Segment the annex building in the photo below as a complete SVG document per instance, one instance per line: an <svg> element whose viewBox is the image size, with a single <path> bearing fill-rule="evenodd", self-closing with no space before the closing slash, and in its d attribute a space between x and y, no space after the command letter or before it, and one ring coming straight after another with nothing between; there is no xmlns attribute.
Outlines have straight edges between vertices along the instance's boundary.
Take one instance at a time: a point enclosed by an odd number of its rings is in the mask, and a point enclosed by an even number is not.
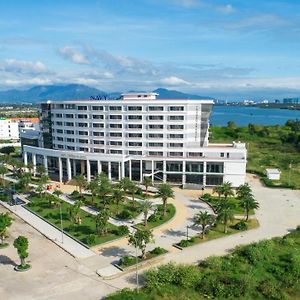
<svg viewBox="0 0 300 300"><path fill-rule="evenodd" d="M234 187L244 183L246 171L247 151L244 143L234 142L230 144L209 144L209 120L213 104L213 100L165 99L157 99L157 93L130 93L122 95L121 99L115 100L101 100L49 101L41 104L40 115L40 124L41 130L38 143L29 145L22 142L24 161L26 165L30 160L35 167L39 163L44 165L51 177L56 176L59 181L69 181L78 174L84 174L89 182L98 173L104 172L112 180L119 180L123 177L127 177L140 182L145 175L151 177L153 183L168 182L186 187L197 187L214 186L229 181Z"/></svg>

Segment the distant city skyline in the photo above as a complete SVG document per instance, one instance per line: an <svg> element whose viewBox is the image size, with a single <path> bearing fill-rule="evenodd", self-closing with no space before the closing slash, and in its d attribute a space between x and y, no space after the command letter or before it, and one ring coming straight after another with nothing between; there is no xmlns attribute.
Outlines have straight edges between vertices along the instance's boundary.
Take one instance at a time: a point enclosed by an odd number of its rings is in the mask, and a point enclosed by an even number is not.
<svg viewBox="0 0 300 300"><path fill-rule="evenodd" d="M149 90L161 87L223 99L270 99L300 96L300 91L300 19L298 13L300 9L300 1L270 1L174 0L98 0L52 1L48 0L32 1L13 0L0 2L0 90L27 88L36 85L78 83L108 91Z"/></svg>

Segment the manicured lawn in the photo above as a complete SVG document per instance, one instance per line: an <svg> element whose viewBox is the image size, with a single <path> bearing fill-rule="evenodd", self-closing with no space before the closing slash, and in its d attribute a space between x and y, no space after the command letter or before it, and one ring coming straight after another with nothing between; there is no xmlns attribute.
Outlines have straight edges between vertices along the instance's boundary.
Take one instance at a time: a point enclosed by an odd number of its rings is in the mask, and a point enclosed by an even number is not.
<svg viewBox="0 0 300 300"><path fill-rule="evenodd" d="M148 221L146 229L151 229L155 227L159 226L167 222L175 216L176 210L173 204L167 204L167 212L165 216L164 217L160 214L163 208L162 204L157 206L158 210L155 217L154 215L153 215L148 218ZM145 229L145 228L144 224L138 224L134 226L138 228L139 229Z"/></svg>
<svg viewBox="0 0 300 300"><path fill-rule="evenodd" d="M241 220L235 220L229 225L227 233L224 233L224 225L222 224L218 224L214 227L212 227L210 231L205 235L203 239L199 236L200 235L190 238L187 242L183 242L182 246L180 243L180 247L185 247L209 241L215 239L225 237L234 234L243 232L240 230L236 230L233 226ZM248 227L247 231L248 230L257 228L259 225L256 219L249 219L247 223ZM185 241L187 240L183 240L181 241Z"/></svg>
<svg viewBox="0 0 300 300"><path fill-rule="evenodd" d="M278 168L282 171L280 181L273 181L275 185L283 184L288 185L289 182L296 187L300 189L300 157L299 150L294 144L281 141L280 137L290 133L290 129L285 126L258 126L262 129L267 128L268 134L267 136L260 136L257 134L250 134L247 127L242 127L238 128L233 132L226 127L219 127L213 126L211 129L211 133L210 142L227 142L231 143L234 139L236 141L238 140L247 144L248 154L247 170L250 172L265 173L265 168ZM289 170L289 165L292 161L292 168Z"/></svg>
<svg viewBox="0 0 300 300"><path fill-rule="evenodd" d="M106 206L109 210L111 214L112 217L120 219L131 219L137 217L141 212L141 205L138 201L133 202L132 200L128 199L126 199L128 200L121 203L120 202L119 207L118 207L116 203L112 201ZM101 209L105 207L98 196L96 196L92 200L92 196L87 194L83 194L84 198L80 199L86 204L97 209ZM77 200L81 198L78 196L74 196L70 195L70 198L76 201ZM126 211L125 213L123 212Z"/></svg>
<svg viewBox="0 0 300 300"><path fill-rule="evenodd" d="M88 246L92 246L113 240L120 237L114 232L118 227L111 224L108 225L108 234L102 236L96 235L96 227L95 216L92 215L82 210L81 210L80 214L82 222L80 225L73 224L70 220L68 213L68 209L71 205L64 202L62 205L62 211L63 227L64 231L68 233L85 244L89 244L87 239L89 235L95 235L95 241ZM28 205L29 209L33 211L41 216L51 223L59 227L60 229L60 211L59 207L50 206L48 201L44 198L39 198L38 196L29 197L32 202Z"/></svg>

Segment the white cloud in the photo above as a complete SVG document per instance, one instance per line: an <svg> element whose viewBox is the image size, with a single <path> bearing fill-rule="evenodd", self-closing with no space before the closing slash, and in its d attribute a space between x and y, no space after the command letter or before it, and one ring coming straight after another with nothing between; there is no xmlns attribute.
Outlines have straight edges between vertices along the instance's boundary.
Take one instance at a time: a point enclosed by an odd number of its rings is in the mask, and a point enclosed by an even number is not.
<svg viewBox="0 0 300 300"><path fill-rule="evenodd" d="M224 6L218 6L217 9L219 11L226 14L230 14L235 12L235 8L230 4L228 4Z"/></svg>
<svg viewBox="0 0 300 300"><path fill-rule="evenodd" d="M58 53L65 59L70 61L76 64L90 64L90 62L88 58L78 50L72 47L66 46L67 47L60 48L58 49Z"/></svg>
<svg viewBox="0 0 300 300"><path fill-rule="evenodd" d="M7 59L3 61L0 61L0 71L8 73L13 73L30 74L34 74L47 73L48 71L45 65L39 61L35 62L21 60L11 59Z"/></svg>
<svg viewBox="0 0 300 300"><path fill-rule="evenodd" d="M161 84L168 86L176 86L185 85L189 85L190 83L182 79L175 76L171 76L169 77L163 78L158 82Z"/></svg>

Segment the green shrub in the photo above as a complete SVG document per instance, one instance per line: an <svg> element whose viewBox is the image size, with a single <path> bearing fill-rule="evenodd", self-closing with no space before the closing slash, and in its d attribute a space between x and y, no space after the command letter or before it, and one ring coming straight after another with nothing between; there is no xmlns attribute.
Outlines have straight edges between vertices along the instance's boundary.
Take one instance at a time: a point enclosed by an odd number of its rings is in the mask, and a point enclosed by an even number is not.
<svg viewBox="0 0 300 300"><path fill-rule="evenodd" d="M159 255L163 254L167 252L167 250L164 250L166 249L159 247L154 248L152 251L149 252L154 255Z"/></svg>
<svg viewBox="0 0 300 300"><path fill-rule="evenodd" d="M188 247L189 245L189 241L185 239L183 240L182 240L177 244L181 247Z"/></svg>
<svg viewBox="0 0 300 300"><path fill-rule="evenodd" d="M195 243L196 241L196 237L191 237L188 241L191 243Z"/></svg>
<svg viewBox="0 0 300 300"><path fill-rule="evenodd" d="M204 195L200 197L202 199L209 202L212 198L212 195L208 193L205 193Z"/></svg>
<svg viewBox="0 0 300 300"><path fill-rule="evenodd" d="M278 286L274 280L269 279L265 279L259 284L258 289L261 294L267 298L265 299L276 299L281 300L285 298L281 291L280 286Z"/></svg>
<svg viewBox="0 0 300 300"><path fill-rule="evenodd" d="M120 259L119 264L121 266L126 267L132 265L136 262L136 258L132 256L124 256Z"/></svg>
<svg viewBox="0 0 300 300"><path fill-rule="evenodd" d="M74 198L78 198L80 195L80 193L76 190L74 190L70 195Z"/></svg>
<svg viewBox="0 0 300 300"><path fill-rule="evenodd" d="M201 275L198 268L196 266L190 265L177 265L176 268L175 272L174 281L171 283L184 288L195 288L197 285L199 281Z"/></svg>
<svg viewBox="0 0 300 300"><path fill-rule="evenodd" d="M127 219L131 219L133 216L131 212L129 210L125 209L121 211L117 216L118 219L126 220Z"/></svg>
<svg viewBox="0 0 300 300"><path fill-rule="evenodd" d="M154 222L158 221L158 220L160 217L160 215L156 213L152 214L152 215L148 217L148 222Z"/></svg>
<svg viewBox="0 0 300 300"><path fill-rule="evenodd" d="M124 225L122 225L120 226L112 232L116 235L121 236L129 234L129 230L128 226Z"/></svg>
<svg viewBox="0 0 300 300"><path fill-rule="evenodd" d="M97 237L93 234L90 234L86 239L86 244L90 246L94 244L95 244L96 238Z"/></svg>
<svg viewBox="0 0 300 300"><path fill-rule="evenodd" d="M246 221L242 220L240 221L233 226L234 229L242 231L248 230L248 225Z"/></svg>

